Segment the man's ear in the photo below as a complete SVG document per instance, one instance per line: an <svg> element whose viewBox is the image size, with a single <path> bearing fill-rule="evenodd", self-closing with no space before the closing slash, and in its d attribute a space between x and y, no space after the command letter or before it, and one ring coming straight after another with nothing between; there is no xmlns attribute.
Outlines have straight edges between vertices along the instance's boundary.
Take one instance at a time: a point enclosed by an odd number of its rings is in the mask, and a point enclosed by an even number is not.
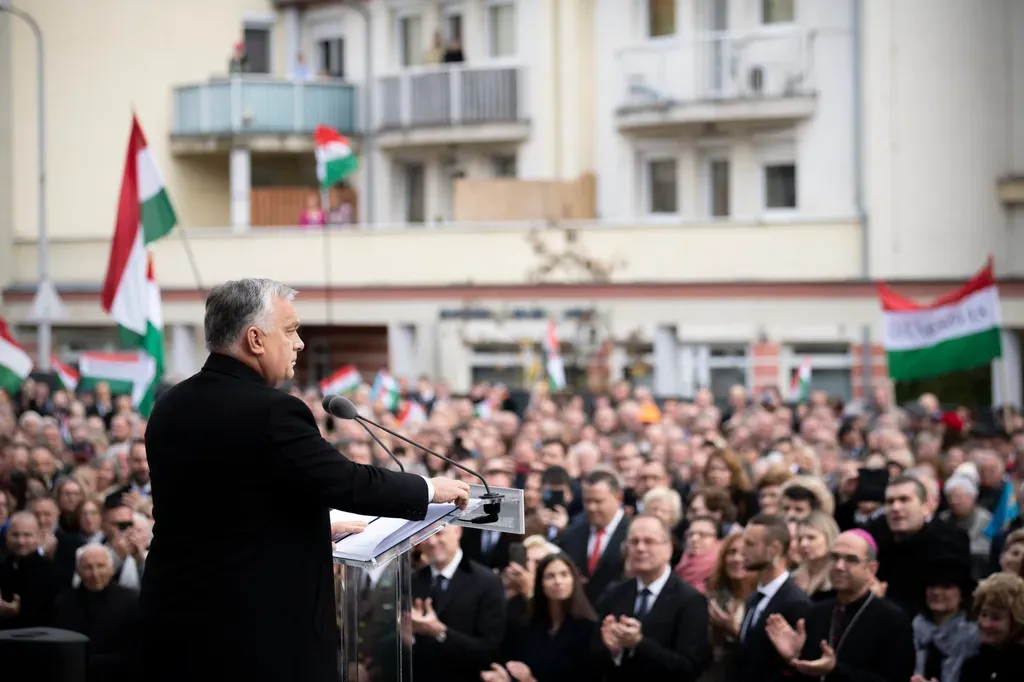
<svg viewBox="0 0 1024 682"><path fill-rule="evenodd" d="M249 351L253 354L261 357L266 351L264 344L264 338L260 331L255 327L250 327L246 330L245 339L245 343Z"/></svg>

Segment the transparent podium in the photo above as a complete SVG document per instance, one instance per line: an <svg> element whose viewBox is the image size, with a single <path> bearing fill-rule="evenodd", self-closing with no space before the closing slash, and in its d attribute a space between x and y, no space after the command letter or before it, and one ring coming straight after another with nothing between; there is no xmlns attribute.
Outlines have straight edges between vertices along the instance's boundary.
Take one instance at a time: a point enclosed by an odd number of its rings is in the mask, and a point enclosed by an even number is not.
<svg viewBox="0 0 1024 682"><path fill-rule="evenodd" d="M382 539L380 546L357 554L344 549L340 540L334 552L336 598L341 637L340 668L343 682L410 682L413 678L414 638L411 617L413 603L412 576L420 567L415 546L450 525L522 535L525 529L522 490L492 487L489 499L483 486L471 485L471 503L464 512L452 507L441 514L438 505L433 505L429 519L408 529L396 529L394 536Z"/></svg>

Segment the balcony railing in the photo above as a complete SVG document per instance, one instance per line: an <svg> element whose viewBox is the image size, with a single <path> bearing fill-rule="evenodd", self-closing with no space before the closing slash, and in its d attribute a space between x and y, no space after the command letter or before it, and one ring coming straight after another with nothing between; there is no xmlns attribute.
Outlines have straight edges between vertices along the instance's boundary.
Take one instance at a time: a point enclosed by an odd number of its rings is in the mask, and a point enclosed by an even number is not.
<svg viewBox="0 0 1024 682"><path fill-rule="evenodd" d="M521 107L524 89L522 85L522 70L514 67L470 67L446 65L442 67L427 67L379 79L380 113L378 127L383 130L428 127L517 122L524 118Z"/></svg>
<svg viewBox="0 0 1024 682"><path fill-rule="evenodd" d="M267 77L246 75L212 80L207 83L175 87L173 135L190 136L236 134L311 134L317 125L324 124L343 132L354 132L356 120L355 87L339 82L281 80Z"/></svg>
<svg viewBox="0 0 1024 682"><path fill-rule="evenodd" d="M800 32L743 35L708 33L686 41L658 41L624 50L618 56L622 87L621 106L625 109L704 102L781 98L811 95L814 91L813 51L814 33Z"/></svg>

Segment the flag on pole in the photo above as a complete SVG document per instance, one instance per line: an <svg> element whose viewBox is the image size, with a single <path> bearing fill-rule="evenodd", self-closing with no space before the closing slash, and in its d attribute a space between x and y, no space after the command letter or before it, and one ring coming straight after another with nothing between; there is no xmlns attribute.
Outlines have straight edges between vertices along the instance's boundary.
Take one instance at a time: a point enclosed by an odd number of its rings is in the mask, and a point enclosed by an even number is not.
<svg viewBox="0 0 1024 682"><path fill-rule="evenodd" d="M63 389L70 392L75 392L79 382L79 374L73 369L59 360L56 355L51 355L51 366L56 375L58 382Z"/></svg>
<svg viewBox="0 0 1024 682"><path fill-rule="evenodd" d="M17 343L9 329L5 320L0 316L0 387L9 395L13 396L20 388L22 384L29 376L33 368L34 364L28 353Z"/></svg>
<svg viewBox="0 0 1024 682"><path fill-rule="evenodd" d="M150 245L170 232L176 224L177 220L159 172L137 119L133 116L132 126L120 196L116 223L102 296L103 308L118 326L122 345L131 349L139 349L151 359L154 370L151 384L135 403L142 414L148 417L155 398L156 387L164 369L163 325L160 290L155 279Z"/></svg>
<svg viewBox="0 0 1024 682"><path fill-rule="evenodd" d="M401 426L408 426L412 424L422 423L427 421L427 415L423 406L417 400L405 400L398 416L398 421Z"/></svg>
<svg viewBox="0 0 1024 682"><path fill-rule="evenodd" d="M961 287L928 304L922 304L897 294L882 282L878 286L884 324L884 345L887 353L889 374L895 380L906 380L926 378L974 368L990 363L1002 354L1000 333L1001 321L1000 299L990 259L987 265Z"/></svg>
<svg viewBox="0 0 1024 682"><path fill-rule="evenodd" d="M131 396L133 406L140 407L147 398L156 382L157 362L146 350L141 350L115 353L89 352L82 352L79 359L79 386L84 390L94 390L96 385L102 382L107 383L113 394ZM144 416L148 416L148 412L143 412Z"/></svg>
<svg viewBox="0 0 1024 682"><path fill-rule="evenodd" d="M357 170L359 160L353 151L351 141L329 126L319 125L314 132L315 154L317 165L317 173L321 189L328 189L349 176Z"/></svg>
<svg viewBox="0 0 1024 682"><path fill-rule="evenodd" d="M550 390L555 391L565 389L566 383L565 370L559 347L556 324L553 320L548 323L543 345L545 357L545 366Z"/></svg>
<svg viewBox="0 0 1024 682"><path fill-rule="evenodd" d="M798 402L804 402L809 398L812 372L812 365L809 357L805 357L793 375L790 390L790 394L791 400Z"/></svg>
<svg viewBox="0 0 1024 682"><path fill-rule="evenodd" d="M381 401L385 408L392 411L397 409L400 396L400 392L397 380L382 369L377 374L371 389L371 401Z"/></svg>
<svg viewBox="0 0 1024 682"><path fill-rule="evenodd" d="M322 396L331 393L344 394L356 390L362 383L362 379L361 375L355 367L351 365L346 365L328 377L320 381L319 384Z"/></svg>

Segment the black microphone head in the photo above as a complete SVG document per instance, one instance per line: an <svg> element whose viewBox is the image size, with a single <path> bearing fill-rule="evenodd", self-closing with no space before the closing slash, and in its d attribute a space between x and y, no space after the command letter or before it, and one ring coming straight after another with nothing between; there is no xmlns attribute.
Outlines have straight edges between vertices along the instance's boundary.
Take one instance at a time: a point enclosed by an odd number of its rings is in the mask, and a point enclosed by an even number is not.
<svg viewBox="0 0 1024 682"><path fill-rule="evenodd" d="M329 401L325 396L325 408L327 412L339 418L349 420L355 419L357 415L357 408L349 399L339 395L332 395Z"/></svg>

